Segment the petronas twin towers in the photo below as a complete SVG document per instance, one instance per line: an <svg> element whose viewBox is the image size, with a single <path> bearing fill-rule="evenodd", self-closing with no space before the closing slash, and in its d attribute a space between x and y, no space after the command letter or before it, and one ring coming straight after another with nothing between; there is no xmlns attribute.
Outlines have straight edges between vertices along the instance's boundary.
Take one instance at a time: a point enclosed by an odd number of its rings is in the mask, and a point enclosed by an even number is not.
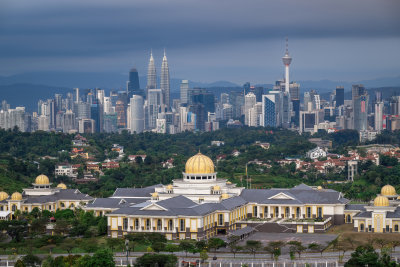
<svg viewBox="0 0 400 267"><path fill-rule="evenodd" d="M163 103L165 107L165 108L169 110L170 104L170 82L169 67L165 51L164 49L164 54L162 62L161 71L161 77L160 88L162 92L163 98ZM151 89L157 89L157 76L156 69L152 52L151 51L150 58L148 67L147 80L146 95L148 95L148 90Z"/></svg>

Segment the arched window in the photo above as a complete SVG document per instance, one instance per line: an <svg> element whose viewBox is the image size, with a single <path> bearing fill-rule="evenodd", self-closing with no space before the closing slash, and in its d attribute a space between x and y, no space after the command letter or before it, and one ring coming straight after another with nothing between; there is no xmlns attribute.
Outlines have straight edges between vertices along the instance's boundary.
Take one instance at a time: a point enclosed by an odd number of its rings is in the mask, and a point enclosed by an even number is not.
<svg viewBox="0 0 400 267"><path fill-rule="evenodd" d="M394 227L394 231L397 232L399 231L399 226L397 223Z"/></svg>
<svg viewBox="0 0 400 267"><path fill-rule="evenodd" d="M61 207L63 207L64 209L65 205L63 202L62 202L60 203Z"/></svg>
<svg viewBox="0 0 400 267"><path fill-rule="evenodd" d="M360 231L362 231L363 233L364 229L364 223L361 223L360 226Z"/></svg>
<svg viewBox="0 0 400 267"><path fill-rule="evenodd" d="M76 206L73 204L74 203L70 204L70 208L74 208Z"/></svg>
<svg viewBox="0 0 400 267"><path fill-rule="evenodd" d="M346 217L346 221L347 223L351 223L351 216L348 214Z"/></svg>
<svg viewBox="0 0 400 267"><path fill-rule="evenodd" d="M15 204L12 205L12 210L13 212L16 211L17 208Z"/></svg>

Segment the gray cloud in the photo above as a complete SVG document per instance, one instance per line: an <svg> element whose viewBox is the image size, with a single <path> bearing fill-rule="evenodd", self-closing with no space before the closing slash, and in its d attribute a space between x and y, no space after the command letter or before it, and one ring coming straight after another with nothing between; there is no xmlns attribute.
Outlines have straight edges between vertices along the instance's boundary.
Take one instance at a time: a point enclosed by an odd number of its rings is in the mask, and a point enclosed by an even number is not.
<svg viewBox="0 0 400 267"><path fill-rule="evenodd" d="M343 65L351 66L355 59L360 60L360 49L365 51L364 58L372 55L374 68L370 66L361 66L358 75L375 71L378 76L387 71L383 68L400 68L399 46L400 32L399 2L395 0L388 1L362 0L341 0L337 1L319 0L296 1L292 0L271 1L259 0L217 0L193 1L189 0L83 1L15 1L7 0L0 3L0 65L0 74L38 70L67 70L124 72L133 61L141 71L145 70L149 48L159 52L166 47L176 73L192 79L237 79L238 73L248 70L248 76L240 79L262 82L263 78L272 79L280 75L284 36L290 36L292 53L299 52L293 62L302 78L313 68L307 64L318 61L324 54L315 53L317 43L323 44L325 53L330 54L325 61L334 63L336 58L343 58ZM313 66L318 70L318 75L308 74L308 79L321 78L333 78L328 75L333 72L338 77L348 78L340 74L345 66L331 66L325 73L320 71L321 66ZM397 62L386 63L387 51L383 47L391 49ZM265 73L276 68L275 74L262 76L259 68L265 68ZM369 47L366 42L371 42L379 47ZM307 62L299 60L306 57ZM247 66L241 71L242 65Z"/></svg>

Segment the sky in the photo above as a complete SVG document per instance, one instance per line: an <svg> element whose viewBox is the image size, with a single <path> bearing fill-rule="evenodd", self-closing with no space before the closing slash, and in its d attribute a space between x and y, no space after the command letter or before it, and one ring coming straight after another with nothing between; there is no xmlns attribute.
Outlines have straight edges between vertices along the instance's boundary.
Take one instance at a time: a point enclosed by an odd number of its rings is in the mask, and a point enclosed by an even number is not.
<svg viewBox="0 0 400 267"><path fill-rule="evenodd" d="M0 0L0 75L10 75L28 72L65 71L127 73L134 65L142 76L146 74L149 55L152 49L159 72L164 49L167 54L171 77L203 82L225 80L241 84L247 81L254 83L270 83L283 77L284 69L281 58L285 51L285 38L289 37L289 51L293 59L291 66L291 80L320 80L355 81L400 75L400 1L396 0L197 0L67 0Z"/></svg>

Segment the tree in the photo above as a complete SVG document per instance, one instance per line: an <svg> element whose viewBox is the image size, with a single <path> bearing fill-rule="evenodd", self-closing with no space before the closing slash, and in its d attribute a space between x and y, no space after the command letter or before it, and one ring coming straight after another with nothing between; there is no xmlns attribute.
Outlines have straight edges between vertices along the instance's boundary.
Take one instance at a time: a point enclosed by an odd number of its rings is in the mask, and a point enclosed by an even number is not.
<svg viewBox="0 0 400 267"><path fill-rule="evenodd" d="M235 258L236 253L243 249L243 247L242 246L238 246L237 243L240 239L240 237L232 235L228 237L228 246L230 249L231 253L233 253Z"/></svg>
<svg viewBox="0 0 400 267"><path fill-rule="evenodd" d="M225 242L222 239L218 238L210 238L208 241L208 245L209 249L213 249L214 250L214 254L216 254L216 251L220 248L225 246Z"/></svg>
<svg viewBox="0 0 400 267"><path fill-rule="evenodd" d="M205 248L206 250L207 244L206 240L199 240L201 241L197 241L195 245L196 247L199 251L203 251Z"/></svg>
<svg viewBox="0 0 400 267"><path fill-rule="evenodd" d="M14 267L26 267L25 263L20 259L18 259L14 265Z"/></svg>
<svg viewBox="0 0 400 267"><path fill-rule="evenodd" d="M149 254L147 253L142 256L137 258L135 266L139 267L160 266L176 266L178 259L175 255L157 254Z"/></svg>
<svg viewBox="0 0 400 267"><path fill-rule="evenodd" d="M165 250L166 244L162 242L156 242L152 244L151 247L154 251L158 253L158 252L163 251Z"/></svg>
<svg viewBox="0 0 400 267"><path fill-rule="evenodd" d="M206 250L202 250L200 253L200 258L203 262L207 260L208 259L208 255Z"/></svg>
<svg viewBox="0 0 400 267"><path fill-rule="evenodd" d="M55 224L54 231L55 233L63 235L67 232L68 232L69 226L70 225L67 220L63 219L58 219Z"/></svg>
<svg viewBox="0 0 400 267"><path fill-rule="evenodd" d="M122 239L114 238L107 238L106 241L107 246L111 249L112 252L114 252L114 249L118 247L122 246L123 242L123 240Z"/></svg>
<svg viewBox="0 0 400 267"><path fill-rule="evenodd" d="M22 258L23 263L28 267L35 267L36 265L40 265L41 261L40 258L32 254L28 254L23 257Z"/></svg>
<svg viewBox="0 0 400 267"><path fill-rule="evenodd" d="M321 258L322 256L323 252L325 249L322 245L314 242L312 244L311 242L308 246L308 249L315 252L319 252L321 254Z"/></svg>
<svg viewBox="0 0 400 267"><path fill-rule="evenodd" d="M99 235L103 235L107 234L107 218L103 216L102 215L99 219L97 226L98 233Z"/></svg>
<svg viewBox="0 0 400 267"><path fill-rule="evenodd" d="M268 245L263 249L266 251L271 254L271 259L275 258L275 260L279 260L278 259L281 254L281 248L286 244L282 241L272 241L268 243Z"/></svg>
<svg viewBox="0 0 400 267"><path fill-rule="evenodd" d="M251 254L252 252L254 259L255 257L256 252L260 250L262 246L260 241L256 240L247 240L244 249L249 251Z"/></svg>
<svg viewBox="0 0 400 267"><path fill-rule="evenodd" d="M94 266L111 267L115 267L114 256L113 258L113 253L107 249L101 249L97 251L96 251L92 257L92 261L91 259L92 265L90 266L96 267Z"/></svg>
<svg viewBox="0 0 400 267"><path fill-rule="evenodd" d="M305 250L306 250L306 247L302 245L303 244L299 241L291 241L287 243L290 247L290 251L292 251L298 254L299 258L301 257L301 253Z"/></svg>
<svg viewBox="0 0 400 267"><path fill-rule="evenodd" d="M191 252L195 247L195 243L191 240L181 240L179 244L180 249L184 251L185 251L186 255L187 258L187 254L190 250Z"/></svg>
<svg viewBox="0 0 400 267"><path fill-rule="evenodd" d="M164 250L173 254L175 252L179 251L180 249L181 248L177 245L170 243L169 243L165 245L165 249Z"/></svg>
<svg viewBox="0 0 400 267"><path fill-rule="evenodd" d="M67 239L65 239L61 244L61 248L68 252L68 254L71 254L72 250L76 247L76 243L73 239L69 238Z"/></svg>
<svg viewBox="0 0 400 267"><path fill-rule="evenodd" d="M351 258L346 262L344 266L347 267L369 266L380 266L379 263L379 254L375 251L371 245L367 245L365 246L361 246L357 247L355 251L351 254Z"/></svg>

